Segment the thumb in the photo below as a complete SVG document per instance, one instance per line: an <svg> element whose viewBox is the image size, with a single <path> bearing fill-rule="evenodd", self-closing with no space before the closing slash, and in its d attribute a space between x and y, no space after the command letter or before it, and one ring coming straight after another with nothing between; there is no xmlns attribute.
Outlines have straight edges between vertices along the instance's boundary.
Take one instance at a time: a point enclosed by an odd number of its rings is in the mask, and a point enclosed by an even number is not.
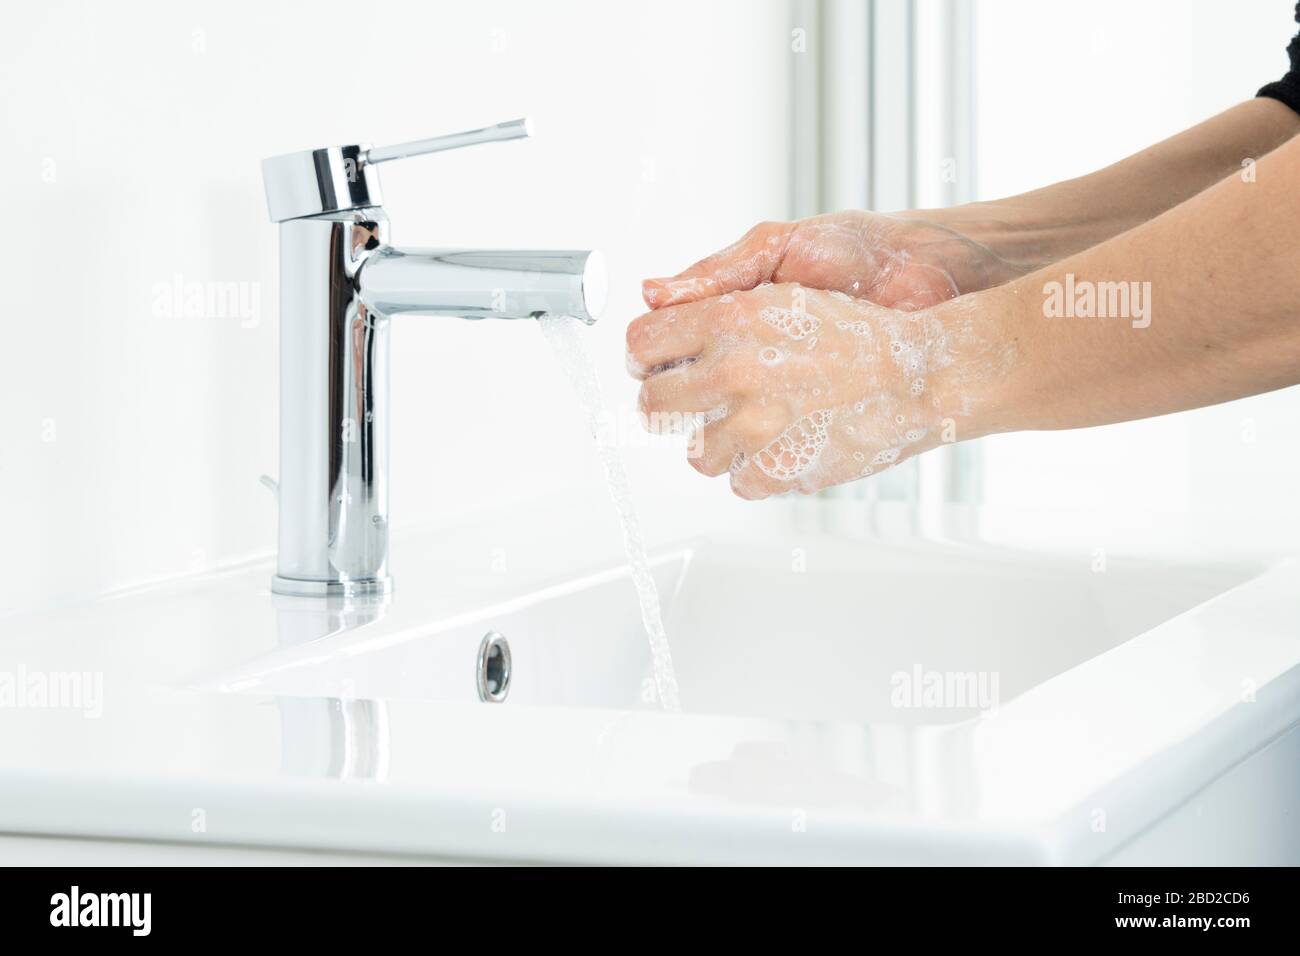
<svg viewBox="0 0 1300 956"><path fill-rule="evenodd" d="M643 297L647 305L652 309L700 300L733 291L747 290L772 279L783 257L790 237L797 225L792 222L765 222L754 227L735 243L693 265L676 276L646 279L643 283Z"/></svg>

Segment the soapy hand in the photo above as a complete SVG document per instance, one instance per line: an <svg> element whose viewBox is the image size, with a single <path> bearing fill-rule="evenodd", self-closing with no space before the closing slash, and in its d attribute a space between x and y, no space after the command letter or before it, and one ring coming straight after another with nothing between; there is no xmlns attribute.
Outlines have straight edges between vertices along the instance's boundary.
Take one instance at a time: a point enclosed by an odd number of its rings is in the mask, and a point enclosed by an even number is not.
<svg viewBox="0 0 1300 956"><path fill-rule="evenodd" d="M987 336L966 300L912 312L885 308L843 293L781 282L660 308L634 320L627 333L629 371L643 382L639 405L653 431L692 415L705 423L693 444L692 466L708 476L729 474L733 492L751 500L792 490L806 493L882 471L940 443L984 433L982 388L1012 356L1004 344ZM908 302L939 293L943 286L922 290L918 281L908 283ZM756 272L732 280L747 286Z"/></svg>
<svg viewBox="0 0 1300 956"><path fill-rule="evenodd" d="M792 222L760 223L732 245L672 277L645 280L642 294L651 309L680 304L727 293L752 289L764 282L795 282L811 288L840 292L891 308L909 311L927 308L956 296L996 285L1022 274L1029 268L1003 260L988 247L957 230L914 213L890 215L850 210Z"/></svg>

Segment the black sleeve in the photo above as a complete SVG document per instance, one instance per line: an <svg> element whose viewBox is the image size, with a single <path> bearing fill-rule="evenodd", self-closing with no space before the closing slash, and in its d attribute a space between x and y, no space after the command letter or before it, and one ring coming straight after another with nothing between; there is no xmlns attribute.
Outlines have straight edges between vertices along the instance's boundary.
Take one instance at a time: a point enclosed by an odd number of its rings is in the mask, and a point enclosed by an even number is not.
<svg viewBox="0 0 1300 956"><path fill-rule="evenodd" d="M1290 70L1281 80L1268 84L1259 90L1257 95L1277 99L1300 115L1300 34L1297 34L1291 41L1287 49L1290 60ZM1300 24L1300 1L1296 7L1296 21Z"/></svg>

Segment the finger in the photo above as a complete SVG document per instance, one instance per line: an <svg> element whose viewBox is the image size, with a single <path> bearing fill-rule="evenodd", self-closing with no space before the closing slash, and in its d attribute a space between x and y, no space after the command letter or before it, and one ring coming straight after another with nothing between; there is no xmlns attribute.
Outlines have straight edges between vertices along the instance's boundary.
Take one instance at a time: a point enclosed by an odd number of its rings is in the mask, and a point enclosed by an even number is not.
<svg viewBox="0 0 1300 956"><path fill-rule="evenodd" d="M734 394L731 374L722 367L717 358L698 362L653 375L643 381L639 397L639 409L647 419L647 429L656 432L676 431L682 415L709 413L726 405Z"/></svg>
<svg viewBox="0 0 1300 956"><path fill-rule="evenodd" d="M743 464L748 453L764 447L782 433L784 420L789 414L780 407L747 404L714 422L706 424L697 431L688 447L688 458L697 471L711 477L723 474Z"/></svg>
<svg viewBox="0 0 1300 956"><path fill-rule="evenodd" d="M791 490L790 484L770 477L764 473L756 466L752 457L747 457L739 467L733 469L730 474L730 483L733 493L746 500L759 500L777 494L781 494Z"/></svg>
<svg viewBox="0 0 1300 956"><path fill-rule="evenodd" d="M643 299L653 309L699 300L735 291L751 289L763 282L771 280L780 263L790 236L797 224L789 222L764 222L753 228L734 244L698 262L675 276L648 279L643 282Z"/></svg>
<svg viewBox="0 0 1300 956"><path fill-rule="evenodd" d="M628 370L635 377L643 380L667 366L673 366L698 357L715 340L734 331L741 315L738 303L711 299L646 313L629 324L626 335Z"/></svg>

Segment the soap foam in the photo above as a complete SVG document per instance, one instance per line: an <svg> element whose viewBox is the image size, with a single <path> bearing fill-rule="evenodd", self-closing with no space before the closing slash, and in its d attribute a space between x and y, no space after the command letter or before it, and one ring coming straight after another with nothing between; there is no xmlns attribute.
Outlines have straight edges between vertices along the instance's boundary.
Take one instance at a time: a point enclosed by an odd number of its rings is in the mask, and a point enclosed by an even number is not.
<svg viewBox="0 0 1300 956"><path fill-rule="evenodd" d="M784 431L779 437L753 457L754 464L769 477L782 482L791 482L807 472L817 460L829 439L829 428L833 419L833 410L823 409L812 413L801 418Z"/></svg>
<svg viewBox="0 0 1300 956"><path fill-rule="evenodd" d="M870 322L866 320L859 320L851 321L841 320L836 323L836 327L842 331L847 331L851 334L859 338L870 340L874 337Z"/></svg>
<svg viewBox="0 0 1300 956"><path fill-rule="evenodd" d="M798 340L813 336L821 327L821 320L804 312L778 307L764 307L759 314L760 319L783 333L792 339Z"/></svg>

